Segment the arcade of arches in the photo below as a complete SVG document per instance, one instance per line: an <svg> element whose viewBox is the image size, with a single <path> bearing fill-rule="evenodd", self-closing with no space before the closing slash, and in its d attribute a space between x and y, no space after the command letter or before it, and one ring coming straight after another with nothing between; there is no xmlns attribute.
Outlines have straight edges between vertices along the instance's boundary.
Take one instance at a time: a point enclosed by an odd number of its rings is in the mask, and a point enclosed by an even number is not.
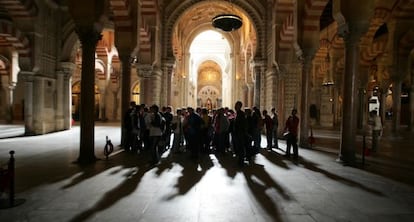
<svg viewBox="0 0 414 222"><path fill-rule="evenodd" d="M73 118L80 121L81 129L80 161L88 162L94 159L93 127L96 120L120 121L131 100L141 103L172 107L203 106L212 109L223 106L231 107L239 99L246 107L257 106L265 110L276 106L282 123L293 108L298 108L300 116L300 145L307 148L309 128L314 125L341 128L341 160L352 162L355 154L355 137L366 125L371 101L378 101L379 114L384 118L391 118L394 133L403 127L412 130L414 123L414 69L413 58L414 36L414 2L407 0L263 0L257 1L235 0L206 0L172 1L152 0L57 1L29 0L25 1L2 1L0 7L0 121L7 123L24 121L26 134L40 134L69 129ZM229 13L239 15L244 23L240 29L229 32L219 31L211 26L213 16Z"/></svg>

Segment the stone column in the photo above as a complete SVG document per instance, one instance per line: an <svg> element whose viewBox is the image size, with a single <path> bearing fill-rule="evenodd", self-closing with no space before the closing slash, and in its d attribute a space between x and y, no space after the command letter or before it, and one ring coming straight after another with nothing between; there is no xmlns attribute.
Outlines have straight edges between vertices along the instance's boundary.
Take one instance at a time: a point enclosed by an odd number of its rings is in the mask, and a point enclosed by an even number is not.
<svg viewBox="0 0 414 222"><path fill-rule="evenodd" d="M314 55L315 50L311 49L307 49L309 50L304 50L304 55L303 59L304 59L302 67L301 86L301 102L300 113L298 109L298 113L300 116L300 125L299 146L307 149L309 146L308 140L309 134L309 102L310 84L311 70L312 66L312 62ZM300 107L295 107L298 108Z"/></svg>
<svg viewBox="0 0 414 222"><path fill-rule="evenodd" d="M65 91L64 83L65 73L62 71L57 71L56 74L56 79L57 77L56 84L56 95L57 103L56 101L55 120L55 130L60 130L64 129L64 109L63 111L64 103L64 89Z"/></svg>
<svg viewBox="0 0 414 222"><path fill-rule="evenodd" d="M251 107L253 106L254 98L254 85L252 83L248 83L246 84L247 88L247 97L248 97L246 102L246 106Z"/></svg>
<svg viewBox="0 0 414 222"><path fill-rule="evenodd" d="M392 128L392 133L396 136L400 135L399 134L399 131L401 127L401 93L402 83L401 79L395 79L392 85L393 85L392 90L393 105L392 106L393 111Z"/></svg>
<svg viewBox="0 0 414 222"><path fill-rule="evenodd" d="M99 100L99 118L101 121L105 121L107 120L106 113L106 97L107 93L106 88L100 88L99 91L100 95Z"/></svg>
<svg viewBox="0 0 414 222"><path fill-rule="evenodd" d="M10 124L11 123L13 122L13 103L14 105L13 96L13 92L15 88L16 84L17 83L11 82L13 83L7 83L2 85L3 88L6 94L6 98L5 103L6 101L6 106L4 110L6 118L5 117L6 122Z"/></svg>
<svg viewBox="0 0 414 222"><path fill-rule="evenodd" d="M38 75L34 75L33 78L34 78L33 85L33 96L34 94L32 106L33 106L33 116L36 118L33 118L33 126L34 132L36 135L40 134L44 134L45 129L44 129L46 117L44 112L45 102L46 102L45 97L46 90L43 89L45 89L47 85L47 81L46 77Z"/></svg>
<svg viewBox="0 0 414 222"><path fill-rule="evenodd" d="M100 32L96 31L93 26L81 26L76 28L76 31L80 40L82 48L82 62L81 85L80 119L80 151L77 163L90 163L96 161L94 150L94 139L95 101L95 53L97 42L100 40L101 36Z"/></svg>
<svg viewBox="0 0 414 222"><path fill-rule="evenodd" d="M25 97L24 104L24 113L25 131L25 135L34 135L33 115L33 95L34 73L32 72L25 71L21 71L19 75L23 76L25 86L24 87L24 99Z"/></svg>
<svg viewBox="0 0 414 222"><path fill-rule="evenodd" d="M117 95L118 97L119 90L114 90L112 91L113 101L113 112L112 119L115 120L116 120L118 116L118 112L119 102ZM122 119L121 120L122 122Z"/></svg>
<svg viewBox="0 0 414 222"><path fill-rule="evenodd" d="M164 105L166 106L171 105L171 100L172 92L171 94L172 75L172 65L168 62L164 62L163 66L162 79L162 92L161 101L160 105Z"/></svg>
<svg viewBox="0 0 414 222"><path fill-rule="evenodd" d="M414 80L412 77L411 80L412 78L411 82L412 81L409 94L409 99L410 97L409 104L410 110L409 121L408 130L412 132L414 128Z"/></svg>
<svg viewBox="0 0 414 222"><path fill-rule="evenodd" d="M355 163L356 141L356 134L357 112L357 94L358 82L357 80L359 68L359 42L362 32L359 30L353 30L358 28L356 27L350 27L351 32L344 36L345 46L345 73L344 84L343 107L343 118L341 130L341 138L339 160L347 164L353 165Z"/></svg>
<svg viewBox="0 0 414 222"><path fill-rule="evenodd" d="M254 93L253 106L260 107L261 95L261 82L263 67L263 62L261 61L255 61L254 72Z"/></svg>
<svg viewBox="0 0 414 222"><path fill-rule="evenodd" d="M368 106L367 102L370 96L372 95L367 95L368 80L369 72L369 67L365 66L359 66L358 79L358 96L357 117L357 129L363 130L366 126L368 115Z"/></svg>
<svg viewBox="0 0 414 222"><path fill-rule="evenodd" d="M121 143L122 147L125 143L126 137L127 136L126 131L125 123L124 122L125 116L129 108L131 100L131 73L130 58L130 54L131 53L126 50L124 51L119 52L119 57L122 65L121 84Z"/></svg>
<svg viewBox="0 0 414 222"><path fill-rule="evenodd" d="M138 74L138 75L140 79L140 100L141 102L147 104L148 106L150 101L149 99L150 93L149 95L150 88L151 90L150 81L149 81L152 71L152 66L149 64L137 64Z"/></svg>
<svg viewBox="0 0 414 222"><path fill-rule="evenodd" d="M61 63L62 71L64 73L63 78L63 98L62 102L63 106L62 111L63 112L64 126L63 124L64 129L70 129L72 124L72 85L71 87L72 79L72 73L75 71L76 67L76 63L66 62L65 63Z"/></svg>
<svg viewBox="0 0 414 222"><path fill-rule="evenodd" d="M337 70L337 65L339 58L338 53L334 50L332 50L332 53L330 53L332 57L331 62L333 67L332 68L332 74L334 82L332 95L333 99L333 112L334 118L333 116L334 121L332 125L337 126L340 121L340 108L339 99L341 83L341 78L342 74Z"/></svg>
<svg viewBox="0 0 414 222"><path fill-rule="evenodd" d="M151 99L151 103L161 105L161 101L162 75L162 70L158 67L156 65L152 71L151 78Z"/></svg>
<svg viewBox="0 0 414 222"><path fill-rule="evenodd" d="M260 105L260 85L261 87L260 80L261 80L260 69L257 69L256 68L254 76L255 74L254 91L254 97L253 104L254 106L259 107Z"/></svg>

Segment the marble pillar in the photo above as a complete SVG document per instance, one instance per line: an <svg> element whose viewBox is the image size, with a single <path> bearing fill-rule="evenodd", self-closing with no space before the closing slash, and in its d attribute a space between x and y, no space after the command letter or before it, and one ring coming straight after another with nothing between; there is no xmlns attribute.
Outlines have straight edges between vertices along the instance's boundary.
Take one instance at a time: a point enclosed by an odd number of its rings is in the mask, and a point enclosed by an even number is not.
<svg viewBox="0 0 414 222"><path fill-rule="evenodd" d="M149 93L151 88L149 79L150 79L152 71L152 65L148 64L137 64L137 68L138 76L140 80L140 99L141 103L147 104L147 106L150 102L149 97L150 97L150 93Z"/></svg>
<svg viewBox="0 0 414 222"><path fill-rule="evenodd" d="M393 111L392 128L392 134L393 132L394 136L398 136L399 135L399 131L401 127L401 95L402 91L401 89L402 85L402 81L399 79L395 79L392 85L392 91L393 103L392 107Z"/></svg>
<svg viewBox="0 0 414 222"><path fill-rule="evenodd" d="M64 104L64 96L65 92L64 81L65 73L62 71L57 71L56 74L56 97L57 103L56 101L55 120L55 130L60 130L64 129L64 112L63 108Z"/></svg>
<svg viewBox="0 0 414 222"><path fill-rule="evenodd" d="M76 64L74 63L69 62L65 62L61 64L63 75L63 94L62 103L63 105L62 110L64 123L63 125L63 129L70 129L72 125L72 74L75 72L76 68Z"/></svg>
<svg viewBox="0 0 414 222"><path fill-rule="evenodd" d="M414 130L414 83L412 83L413 85L411 85L409 95L409 108L410 112L409 117L409 122L408 129L409 131L413 131ZM412 81L414 81L413 79Z"/></svg>
<svg viewBox="0 0 414 222"><path fill-rule="evenodd" d="M127 134L126 133L126 127L124 121L125 117L130 106L131 98L131 73L130 56L130 52L119 52L119 57L122 64L121 88L121 145L124 146L125 144Z"/></svg>
<svg viewBox="0 0 414 222"><path fill-rule="evenodd" d="M358 82L357 80L359 68L359 40L361 35L357 33L351 33L346 35L344 39L345 43L345 76L344 81L343 110L343 118L341 130L340 152L339 156L339 160L347 164L353 165L355 163L356 143L356 135L357 113L357 94Z"/></svg>
<svg viewBox="0 0 414 222"><path fill-rule="evenodd" d="M314 55L314 50L306 50L304 54L304 62L302 66L301 87L301 104L300 111L298 108L298 115L300 115L300 125L299 146L305 148L309 147L308 139L309 135L309 109L310 103L309 105L310 82L312 64L312 60Z"/></svg>
<svg viewBox="0 0 414 222"><path fill-rule="evenodd" d="M94 138L95 140L94 132L95 110L95 53L97 42L100 40L101 36L100 32L96 31L93 26L82 26L76 28L76 31L80 40L82 48L82 57L81 90L80 113L80 153L77 162L82 164L85 163L90 163L96 161L94 150Z"/></svg>
<svg viewBox="0 0 414 222"><path fill-rule="evenodd" d="M261 65L256 65L254 71L255 78L254 79L254 95L253 106L260 107L261 93L261 83L262 69Z"/></svg>
<svg viewBox="0 0 414 222"><path fill-rule="evenodd" d="M25 135L34 135L35 132L33 122L33 99L34 93L33 95L34 73L32 72L24 71L20 71L19 75L23 76L24 82L24 113L25 131Z"/></svg>

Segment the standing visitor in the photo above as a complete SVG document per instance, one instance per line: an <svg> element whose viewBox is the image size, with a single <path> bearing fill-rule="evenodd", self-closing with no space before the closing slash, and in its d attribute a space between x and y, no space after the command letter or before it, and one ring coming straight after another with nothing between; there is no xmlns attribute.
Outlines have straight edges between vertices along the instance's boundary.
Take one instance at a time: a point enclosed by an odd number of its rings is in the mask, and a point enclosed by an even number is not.
<svg viewBox="0 0 414 222"><path fill-rule="evenodd" d="M379 136L381 135L382 127L382 121L376 110L372 110L370 113L372 120L372 152L376 152L378 148L378 146Z"/></svg>
<svg viewBox="0 0 414 222"><path fill-rule="evenodd" d="M173 133L173 143L172 147L171 152L176 153L183 151L181 149L181 148L183 145L183 120L184 118L182 114L182 109L177 109L176 111L176 115L173 117L171 126Z"/></svg>
<svg viewBox="0 0 414 222"><path fill-rule="evenodd" d="M263 120L266 132L267 146L267 150L270 151L272 150L272 144L273 126L273 121L269 114L268 114L267 110L263 110L262 112L263 116Z"/></svg>
<svg viewBox="0 0 414 222"><path fill-rule="evenodd" d="M272 117L273 127L272 134L273 132L272 138L274 142L274 143L273 147L277 149L279 148L278 143L278 114L275 108L273 108L271 109Z"/></svg>
<svg viewBox="0 0 414 222"><path fill-rule="evenodd" d="M152 160L150 163L151 165L155 165L159 163L161 154L160 151L159 143L161 139L161 137L163 133L160 127L162 123L163 119L162 115L159 111L159 107L156 105L152 105L150 108L150 113L147 118L146 121L146 125L149 126L149 132L150 148L152 156Z"/></svg>
<svg viewBox="0 0 414 222"><path fill-rule="evenodd" d="M293 147L293 156L296 160L298 157L298 150L297 139L298 133L299 119L296 115L298 110L294 109L293 109L290 116L289 117L286 121L285 127L284 129L285 133L284 134L286 137L287 142L286 140L287 145L285 157L290 157L290 150L292 145Z"/></svg>
<svg viewBox="0 0 414 222"><path fill-rule="evenodd" d="M235 104L235 108L236 114L233 125L233 132L232 137L234 144L234 148L235 152L238 157L238 162L239 166L244 166L244 162L246 155L246 147L247 127L247 123L245 115L245 113L241 110L242 106L242 102L238 100Z"/></svg>

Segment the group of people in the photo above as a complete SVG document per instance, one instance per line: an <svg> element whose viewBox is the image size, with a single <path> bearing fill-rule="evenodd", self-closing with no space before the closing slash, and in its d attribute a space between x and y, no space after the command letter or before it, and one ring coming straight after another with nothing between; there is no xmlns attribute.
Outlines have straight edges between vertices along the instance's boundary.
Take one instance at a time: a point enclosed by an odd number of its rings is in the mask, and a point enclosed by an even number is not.
<svg viewBox="0 0 414 222"><path fill-rule="evenodd" d="M237 156L238 164L242 166L247 161L251 161L254 156L260 152L262 132L266 135L267 144L266 148L270 151L274 148L278 148L278 127L279 123L276 109L272 108L270 113L266 110L261 111L256 107L242 109L243 103L237 100L233 109L225 108L220 108L210 111L205 108L196 108L195 110L191 107L177 109L173 115L171 107L163 107L160 109L156 104L148 107L144 104L138 105L134 102L130 102L130 108L124 116L125 138L122 142L122 146L126 151L134 153L141 153L147 149L151 154L151 164L159 164L161 154L170 148L172 153L190 152L192 158L196 159L203 153L210 153L214 152L220 154L232 153ZM299 120L296 116L296 110L294 110L286 122L284 130L290 134L286 137L287 143L286 156L290 157L290 147L293 146L293 154L296 159L298 157L297 140L297 131Z"/></svg>

